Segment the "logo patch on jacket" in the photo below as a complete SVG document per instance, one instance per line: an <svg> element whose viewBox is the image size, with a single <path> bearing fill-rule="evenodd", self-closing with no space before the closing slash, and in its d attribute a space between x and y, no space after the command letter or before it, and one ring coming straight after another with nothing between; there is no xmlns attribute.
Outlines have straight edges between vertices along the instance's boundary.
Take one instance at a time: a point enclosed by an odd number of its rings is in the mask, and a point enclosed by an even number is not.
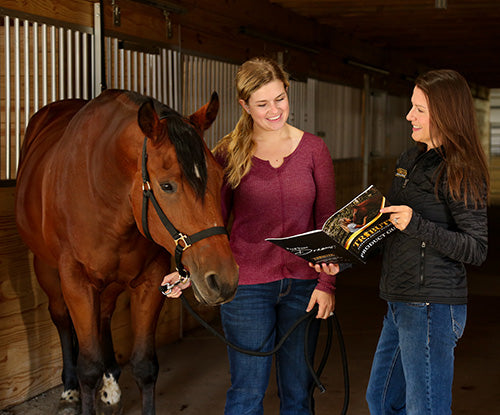
<svg viewBox="0 0 500 415"><path fill-rule="evenodd" d="M407 174L407 170L402 168L397 168L396 171L395 176L397 177L406 178Z"/></svg>

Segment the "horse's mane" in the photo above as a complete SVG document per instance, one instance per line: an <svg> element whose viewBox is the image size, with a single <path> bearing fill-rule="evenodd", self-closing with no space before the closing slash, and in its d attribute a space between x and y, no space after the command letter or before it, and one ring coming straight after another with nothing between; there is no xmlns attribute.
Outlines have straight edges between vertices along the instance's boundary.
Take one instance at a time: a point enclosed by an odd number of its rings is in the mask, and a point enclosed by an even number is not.
<svg viewBox="0 0 500 415"><path fill-rule="evenodd" d="M160 119L166 119L168 135L164 134L155 142L155 146L160 147L168 138L174 146L181 169L188 182L192 187L201 199L205 193L207 182L207 169L205 155L205 146L196 128L192 125L188 119L169 107L163 104L156 99L138 94L134 92L128 91L127 94L130 99L139 105L149 100L153 102L154 107Z"/></svg>

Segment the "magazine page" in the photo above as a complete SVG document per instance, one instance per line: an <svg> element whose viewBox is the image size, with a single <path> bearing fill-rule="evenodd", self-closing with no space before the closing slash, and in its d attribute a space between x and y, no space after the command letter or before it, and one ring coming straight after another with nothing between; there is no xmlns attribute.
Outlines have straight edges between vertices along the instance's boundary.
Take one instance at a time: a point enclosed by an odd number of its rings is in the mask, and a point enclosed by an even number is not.
<svg viewBox="0 0 500 415"><path fill-rule="evenodd" d="M317 230L283 238L267 238L266 241L269 241L293 254L313 263L331 262L335 263L346 262L358 262L358 260L344 248L336 242L321 230Z"/></svg>
<svg viewBox="0 0 500 415"><path fill-rule="evenodd" d="M389 221L390 214L380 214L380 209L389 205L386 199L377 188L372 185L328 219L323 226L323 231L338 243L358 257L364 262L370 251L397 228Z"/></svg>

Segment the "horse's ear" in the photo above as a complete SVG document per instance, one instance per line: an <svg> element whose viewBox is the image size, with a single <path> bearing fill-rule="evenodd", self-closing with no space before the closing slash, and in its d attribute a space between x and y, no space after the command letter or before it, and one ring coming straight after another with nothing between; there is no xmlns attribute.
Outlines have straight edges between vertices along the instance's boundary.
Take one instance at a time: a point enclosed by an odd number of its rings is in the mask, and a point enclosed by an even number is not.
<svg viewBox="0 0 500 415"><path fill-rule="evenodd" d="M219 100L217 92L213 92L210 101L193 114L189 116L189 120L202 131L204 131L210 127L214 121L218 113L219 107Z"/></svg>
<svg viewBox="0 0 500 415"><path fill-rule="evenodd" d="M152 100L148 100L141 105L138 112L138 124L141 129L146 136L154 141L160 135L161 131L161 127L159 118L154 108L153 102Z"/></svg>

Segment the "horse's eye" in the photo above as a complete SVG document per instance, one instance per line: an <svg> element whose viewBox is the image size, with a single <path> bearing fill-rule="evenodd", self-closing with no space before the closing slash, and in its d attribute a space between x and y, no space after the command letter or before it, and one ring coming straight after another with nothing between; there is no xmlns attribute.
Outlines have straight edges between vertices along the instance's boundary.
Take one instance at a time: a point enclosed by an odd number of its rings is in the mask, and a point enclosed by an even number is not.
<svg viewBox="0 0 500 415"><path fill-rule="evenodd" d="M175 192L175 185L170 182L163 182L165 183L160 183L160 186L161 190L167 193L171 193Z"/></svg>

